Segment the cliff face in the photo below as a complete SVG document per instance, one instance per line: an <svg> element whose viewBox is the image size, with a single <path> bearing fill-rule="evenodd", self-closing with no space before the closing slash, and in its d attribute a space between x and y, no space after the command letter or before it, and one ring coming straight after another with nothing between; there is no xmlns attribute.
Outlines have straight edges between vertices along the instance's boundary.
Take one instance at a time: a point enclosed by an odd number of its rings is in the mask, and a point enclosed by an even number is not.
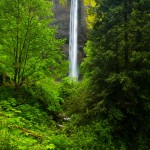
<svg viewBox="0 0 150 150"><path fill-rule="evenodd" d="M70 0L68 0L68 2L66 6L62 6L59 2L59 0L54 0L54 14L56 19L55 23L58 27L58 38L65 38L67 39L64 50L68 55L69 39L69 31L70 15ZM83 4L83 0L79 0L79 5L78 12L79 10L78 23L78 44L79 54L79 58L83 57L82 50L86 40L86 32L85 15L85 9Z"/></svg>
<svg viewBox="0 0 150 150"><path fill-rule="evenodd" d="M59 38L63 37L68 38L69 36L69 23L70 15L69 17L70 13L69 15L70 11L70 7L68 3L67 6L62 6L59 2L59 0L54 0L54 5L55 3L54 8L54 14L56 19L55 23L58 27L58 37L61 37Z"/></svg>

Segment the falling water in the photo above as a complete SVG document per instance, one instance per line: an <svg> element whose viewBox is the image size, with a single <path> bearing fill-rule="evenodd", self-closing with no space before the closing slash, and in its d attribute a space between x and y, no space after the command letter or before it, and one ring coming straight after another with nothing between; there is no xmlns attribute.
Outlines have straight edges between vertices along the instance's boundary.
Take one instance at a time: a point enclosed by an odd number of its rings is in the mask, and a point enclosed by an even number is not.
<svg viewBox="0 0 150 150"><path fill-rule="evenodd" d="M78 76L77 63L77 52L78 54L77 50L78 51L77 47L78 47L77 41L78 33L78 0L71 0L70 15L70 30L69 45L69 51L70 67L70 76L76 79L77 80L78 80Z"/></svg>

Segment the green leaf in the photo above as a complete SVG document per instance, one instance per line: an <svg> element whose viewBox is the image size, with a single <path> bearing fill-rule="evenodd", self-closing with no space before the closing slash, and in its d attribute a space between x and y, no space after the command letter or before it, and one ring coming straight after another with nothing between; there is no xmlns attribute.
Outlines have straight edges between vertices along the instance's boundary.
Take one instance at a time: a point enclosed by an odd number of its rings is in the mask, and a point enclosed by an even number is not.
<svg viewBox="0 0 150 150"><path fill-rule="evenodd" d="M55 149L55 145L53 144L48 145L46 146L47 150L51 149L49 150L54 149Z"/></svg>

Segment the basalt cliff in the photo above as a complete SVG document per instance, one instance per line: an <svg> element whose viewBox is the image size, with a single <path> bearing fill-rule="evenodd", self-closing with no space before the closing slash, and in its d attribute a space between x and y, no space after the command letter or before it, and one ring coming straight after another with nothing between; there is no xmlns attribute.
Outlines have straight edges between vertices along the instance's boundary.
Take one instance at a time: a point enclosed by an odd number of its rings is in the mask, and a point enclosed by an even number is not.
<svg viewBox="0 0 150 150"><path fill-rule="evenodd" d="M68 0L68 3L66 5L62 5L59 1L60 0L54 0L54 9L55 23L58 27L58 38L65 38L67 39L64 48L65 53L68 55L69 39L69 32L70 14L70 1ZM80 62L82 57L84 57L83 48L86 41L86 30L87 32L85 20L86 12L86 8L84 7L83 0L79 0L79 4L78 13L79 14L78 19L78 44L79 58L79 62Z"/></svg>

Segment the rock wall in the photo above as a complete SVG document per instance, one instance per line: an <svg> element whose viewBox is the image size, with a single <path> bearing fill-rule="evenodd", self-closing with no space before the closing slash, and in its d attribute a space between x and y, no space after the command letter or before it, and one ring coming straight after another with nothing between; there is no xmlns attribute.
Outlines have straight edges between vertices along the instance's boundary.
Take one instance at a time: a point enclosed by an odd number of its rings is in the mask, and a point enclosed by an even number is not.
<svg viewBox="0 0 150 150"><path fill-rule="evenodd" d="M54 15L56 19L55 23L58 27L58 37L62 38L63 37L68 38L69 34L69 15L70 11L69 8L70 10L69 6L70 7L68 3L67 6L62 6L59 2L59 0L54 0Z"/></svg>
<svg viewBox="0 0 150 150"><path fill-rule="evenodd" d="M66 43L64 47L66 54L68 54L69 44L69 31L70 15L70 0L68 0L68 2L66 6L62 6L59 1L60 0L53 0L55 5L54 6L54 15L56 19L55 23L58 27L58 38L65 38L67 39ZM83 4L83 0L79 0L79 7L78 9L79 13L78 20L79 18L78 27L78 46L79 54L79 58L83 57L82 54L83 56L82 50L84 46L86 39L86 32L85 15L85 9ZM81 60L82 59L79 59L79 63Z"/></svg>

